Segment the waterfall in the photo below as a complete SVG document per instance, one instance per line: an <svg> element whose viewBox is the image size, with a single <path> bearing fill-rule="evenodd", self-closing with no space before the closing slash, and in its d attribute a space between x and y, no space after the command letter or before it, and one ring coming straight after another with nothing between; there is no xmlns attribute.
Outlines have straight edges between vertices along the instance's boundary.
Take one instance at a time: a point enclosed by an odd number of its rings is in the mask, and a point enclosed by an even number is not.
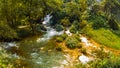
<svg viewBox="0 0 120 68"><path fill-rule="evenodd" d="M47 29L46 34L44 34L42 38L38 38L37 41L38 42L40 42L45 41L50 39L54 36L56 35L60 35L64 33L64 31L60 31L60 32L57 31L49 25L50 23L50 21L52 17L49 13L47 16L46 14L46 18L45 16L43 23L42 21L42 26L43 24L46 29Z"/></svg>

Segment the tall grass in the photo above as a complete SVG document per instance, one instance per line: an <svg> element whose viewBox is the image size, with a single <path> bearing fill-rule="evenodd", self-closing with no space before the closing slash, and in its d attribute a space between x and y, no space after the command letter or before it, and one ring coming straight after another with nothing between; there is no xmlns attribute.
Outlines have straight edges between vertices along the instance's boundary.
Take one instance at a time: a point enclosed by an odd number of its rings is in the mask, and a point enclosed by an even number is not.
<svg viewBox="0 0 120 68"><path fill-rule="evenodd" d="M96 30L92 28L89 26L85 27L82 31L82 32L93 39L97 42L103 45L105 45L112 48L119 49L120 49L120 37L112 32L108 29L102 28Z"/></svg>

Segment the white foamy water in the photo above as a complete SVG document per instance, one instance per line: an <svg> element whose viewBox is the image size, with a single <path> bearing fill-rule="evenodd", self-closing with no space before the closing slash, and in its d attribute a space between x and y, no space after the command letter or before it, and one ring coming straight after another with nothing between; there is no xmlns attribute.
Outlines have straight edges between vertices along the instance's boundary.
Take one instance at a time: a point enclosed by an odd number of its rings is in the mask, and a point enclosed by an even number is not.
<svg viewBox="0 0 120 68"><path fill-rule="evenodd" d="M84 64L85 64L90 61L90 58L82 54L83 55L79 56L79 60Z"/></svg>
<svg viewBox="0 0 120 68"><path fill-rule="evenodd" d="M56 35L60 35L64 33L64 31L57 32L56 30L49 26L48 26L51 18L53 17L49 14L47 15L45 16L47 17L45 17L43 22L42 23L45 27L47 29L46 34L44 34L42 38L38 38L37 41L38 42L40 42L45 41L50 39L54 36Z"/></svg>
<svg viewBox="0 0 120 68"><path fill-rule="evenodd" d="M90 44L86 37L82 37L80 38L83 43L85 43L86 46L90 46Z"/></svg>
<svg viewBox="0 0 120 68"><path fill-rule="evenodd" d="M46 18L45 16L43 23L42 21L42 24L48 24L50 20L52 17L49 13L47 16L46 14Z"/></svg>
<svg viewBox="0 0 120 68"><path fill-rule="evenodd" d="M4 48L6 48L17 47L18 48L17 44L14 42L4 42L4 43L0 45L1 46Z"/></svg>
<svg viewBox="0 0 120 68"><path fill-rule="evenodd" d="M64 32L69 36L73 35L72 34L69 29L66 31Z"/></svg>
<svg viewBox="0 0 120 68"><path fill-rule="evenodd" d="M45 41L50 39L54 36L56 35L60 35L64 33L64 31L57 32L55 29L50 29L49 31L48 29L45 35L44 34L42 38L38 38L37 41L38 42Z"/></svg>

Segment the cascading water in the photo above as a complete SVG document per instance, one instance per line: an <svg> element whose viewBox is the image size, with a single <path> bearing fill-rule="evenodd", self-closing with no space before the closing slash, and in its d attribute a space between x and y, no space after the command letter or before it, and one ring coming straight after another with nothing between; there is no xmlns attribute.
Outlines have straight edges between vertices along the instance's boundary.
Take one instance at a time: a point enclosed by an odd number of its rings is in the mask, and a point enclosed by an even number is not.
<svg viewBox="0 0 120 68"><path fill-rule="evenodd" d="M53 17L49 14L47 15L45 16L47 17L45 17L43 22L42 23L47 30L45 36L44 34L42 38L38 38L37 41L38 42L42 42L50 39L54 36L56 35L60 35L64 33L64 31L60 31L60 32L57 31L49 25L50 23L50 19Z"/></svg>
<svg viewBox="0 0 120 68"><path fill-rule="evenodd" d="M13 52L11 56L11 57L15 56L15 58L22 61L21 64L22 66L22 62L26 63L26 64L25 68L55 68L53 67L62 68L60 67L65 68L63 67L67 64L66 57L63 56L66 55L61 52L56 51L55 49L55 45L54 41L50 41L50 43L49 41L52 37L56 35L60 35L64 33L64 31L57 32L56 30L49 25L51 23L49 22L52 17L49 13L44 19L44 22L43 20L42 24L47 30L45 34L41 37L37 39L37 40L36 42L36 37L34 38L30 37L32 38L26 38L26 39L19 42L4 42L0 44L0 47L2 47L6 49L7 51L12 52ZM46 42L47 40L48 42Z"/></svg>

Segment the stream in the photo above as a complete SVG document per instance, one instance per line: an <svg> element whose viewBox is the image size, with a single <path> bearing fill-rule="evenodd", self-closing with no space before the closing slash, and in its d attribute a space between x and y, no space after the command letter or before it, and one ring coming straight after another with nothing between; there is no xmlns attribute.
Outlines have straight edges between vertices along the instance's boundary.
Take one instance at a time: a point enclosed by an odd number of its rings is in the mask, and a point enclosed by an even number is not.
<svg viewBox="0 0 120 68"><path fill-rule="evenodd" d="M64 31L58 32L54 29L48 25L50 20L53 17L48 14L44 19L44 21L42 23L47 30L43 36L40 36L27 38L21 41L17 42L4 42L0 44L0 47L4 48L6 50L11 53L13 54L10 56L17 58L17 62L18 60L19 62L17 66L19 68L23 66L25 67L23 68L64 68L67 64L68 62L66 61L65 54L61 52L57 51L56 50L56 45L55 41L51 40L50 40L53 36L58 35L60 35L64 33Z"/></svg>
<svg viewBox="0 0 120 68"><path fill-rule="evenodd" d="M53 37L57 35L60 35L64 33L65 33L69 36L73 35L72 34L72 32L71 34L68 28L65 32L64 30L62 31L57 32L59 31L57 31L49 25L49 22L52 17L49 13L44 19L44 22L43 20L42 24L46 29L45 34L41 36L34 36L29 38L25 38L24 40L17 42L4 42L0 43L0 47L4 48L6 50L11 53L12 53L11 57L16 58L16 63L15 61L17 68L25 67L23 68L70 68L74 64L70 58L73 57L69 55L62 52L56 50L56 41L52 40L52 36ZM79 56L78 60L79 60L84 64L85 64L89 61L91 60L87 57L88 56L82 55L80 56ZM82 37L79 39L81 39L83 43L85 43L86 46L89 46L90 45L86 37Z"/></svg>

